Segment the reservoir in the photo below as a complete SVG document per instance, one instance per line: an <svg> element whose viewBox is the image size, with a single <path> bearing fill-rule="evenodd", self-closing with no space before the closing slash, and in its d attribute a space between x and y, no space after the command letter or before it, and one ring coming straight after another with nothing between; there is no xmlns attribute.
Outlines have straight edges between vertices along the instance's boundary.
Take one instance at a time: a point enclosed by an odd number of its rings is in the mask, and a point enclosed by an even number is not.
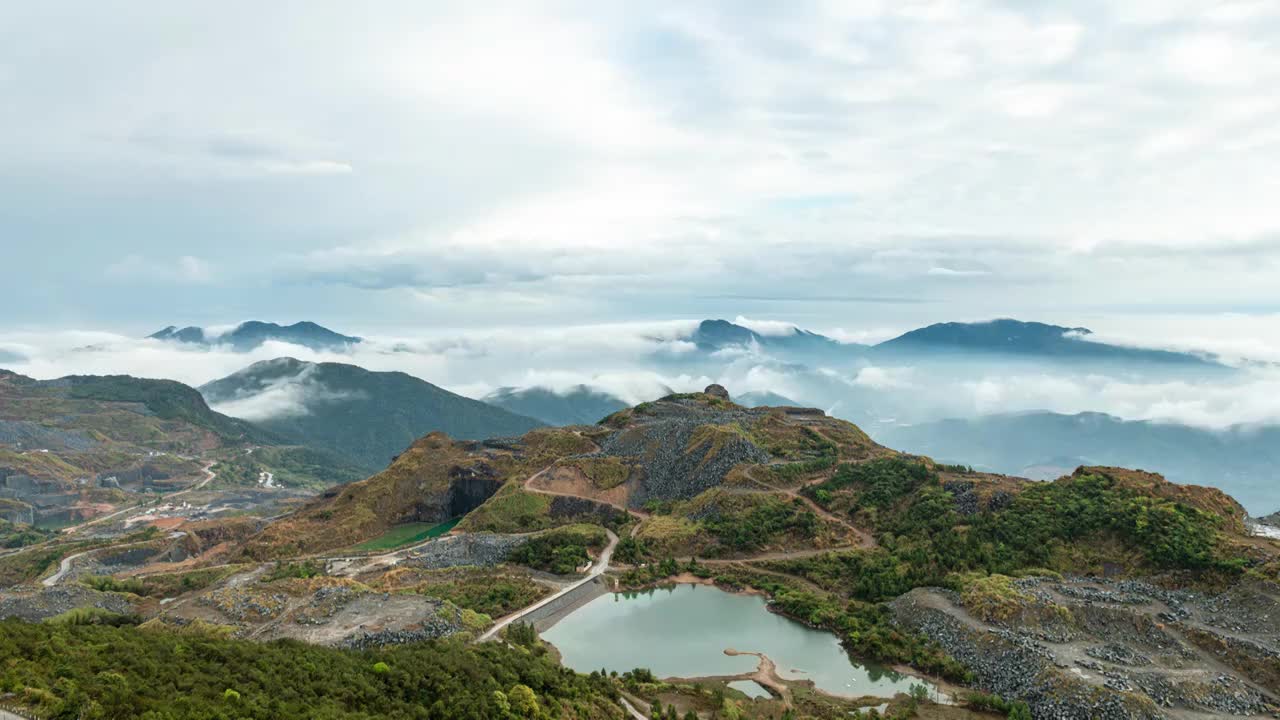
<svg viewBox="0 0 1280 720"><path fill-rule="evenodd" d="M763 597L728 593L711 586L684 584L638 593L606 594L587 603L541 634L560 651L564 665L581 672L603 669L620 672L646 667L659 677L692 677L736 675L755 671L758 660L753 656L727 656L724 649L763 653L773 660L781 677L791 680L810 679L826 693L851 697L867 695L890 697L921 681L872 664L853 663L833 634L813 629L767 610Z"/></svg>

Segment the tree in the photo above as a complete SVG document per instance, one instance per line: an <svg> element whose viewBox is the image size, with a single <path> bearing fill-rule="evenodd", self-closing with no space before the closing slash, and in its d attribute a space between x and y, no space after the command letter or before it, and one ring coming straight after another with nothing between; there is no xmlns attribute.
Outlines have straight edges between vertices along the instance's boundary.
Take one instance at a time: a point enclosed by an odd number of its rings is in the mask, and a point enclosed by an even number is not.
<svg viewBox="0 0 1280 720"><path fill-rule="evenodd" d="M516 684L508 691L507 696L511 706L511 710L519 717L528 718L537 718L540 709L537 697L533 690L524 684Z"/></svg>
<svg viewBox="0 0 1280 720"><path fill-rule="evenodd" d="M1022 702L1017 702L1011 708L1008 714L1008 720L1032 720L1032 716L1026 703Z"/></svg>

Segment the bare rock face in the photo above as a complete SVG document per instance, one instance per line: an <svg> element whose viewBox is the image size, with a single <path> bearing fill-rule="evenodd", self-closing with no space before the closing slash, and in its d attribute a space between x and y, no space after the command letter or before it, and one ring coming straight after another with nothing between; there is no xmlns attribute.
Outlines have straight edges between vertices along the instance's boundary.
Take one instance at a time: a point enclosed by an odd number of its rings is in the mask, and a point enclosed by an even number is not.
<svg viewBox="0 0 1280 720"><path fill-rule="evenodd" d="M703 392L708 395L722 399L726 401L731 400L730 395L726 388L718 384L711 384L705 388Z"/></svg>

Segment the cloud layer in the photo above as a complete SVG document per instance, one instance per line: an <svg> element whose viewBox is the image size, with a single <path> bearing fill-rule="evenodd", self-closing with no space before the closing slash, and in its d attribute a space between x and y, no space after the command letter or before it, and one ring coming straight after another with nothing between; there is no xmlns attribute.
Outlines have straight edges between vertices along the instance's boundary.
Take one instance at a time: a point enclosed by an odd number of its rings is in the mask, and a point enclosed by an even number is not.
<svg viewBox="0 0 1280 720"><path fill-rule="evenodd" d="M1241 310L1272 302L1280 260L1280 215L1270 186L1280 154L1280 5L1248 0L1048 4L985 0L740 3L390 3L371 10L332 2L173 7L155 0L121 9L54 2L0 9L0 91L9 102L0 123L0 210L10 242L0 274L10 300L5 323L64 327L205 324L220 318L307 313L316 306L342 307L351 319L452 326L582 323L695 315L792 317L812 326L881 326L974 316L1159 306Z"/></svg>
<svg viewBox="0 0 1280 720"><path fill-rule="evenodd" d="M686 340L697 321L447 331L421 335L382 336L361 332L368 339L348 353L319 352L283 343L268 343L246 354L220 346L204 348L97 332L0 333L0 353L8 356L6 367L43 379L76 373L170 377L196 386L233 373L254 362L287 356L309 361L354 363L371 370L400 370L468 396L481 398L498 388L540 386L563 391L582 383L636 404L673 391L693 391L717 381L736 393L773 392L860 422L906 422L1004 412L1043 410L1070 413L1099 410L1124 418L1182 422L1200 427L1280 423L1280 370L1270 364L1245 363L1241 372L1224 377L1193 378L1076 372L1048 366L880 365L856 359L837 367L805 368L779 361L761 348L734 349L705 358ZM1216 324L1183 316L1180 320L1183 337L1171 334L1173 318L1136 318L1131 326L1147 333L1102 332L1107 338L1147 346L1157 336L1168 346L1229 353L1249 350L1245 356L1259 360L1280 360L1280 324L1272 317L1237 318ZM219 410L251 419L302 414L326 393L303 377L284 382L255 397L222 403ZM790 323L763 323L745 320L759 331L778 333L795 326ZM1195 344L1196 338L1215 329L1218 335L1206 344Z"/></svg>

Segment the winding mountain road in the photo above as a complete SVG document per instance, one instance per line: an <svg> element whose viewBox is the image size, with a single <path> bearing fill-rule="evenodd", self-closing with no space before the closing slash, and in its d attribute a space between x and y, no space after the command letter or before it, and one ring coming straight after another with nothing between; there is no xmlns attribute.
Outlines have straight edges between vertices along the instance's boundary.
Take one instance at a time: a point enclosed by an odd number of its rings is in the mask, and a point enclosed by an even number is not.
<svg viewBox="0 0 1280 720"><path fill-rule="evenodd" d="M745 476L753 482L772 491L781 493L800 501L817 515L848 530L858 538L858 547L867 548L872 548L877 546L875 539L867 532L853 525L846 520L823 508L806 496L798 491L808 485L803 485L798 489L790 489L777 486L759 479L753 475L754 466L744 471Z"/></svg>
<svg viewBox="0 0 1280 720"><path fill-rule="evenodd" d="M494 639L503 628L537 610L571 593L596 579L608 570L613 552L619 541L618 536L610 530L606 529L609 541L585 577L541 600L501 619L488 630L477 638L477 642L485 642Z"/></svg>
<svg viewBox="0 0 1280 720"><path fill-rule="evenodd" d="M106 515L101 516L77 525L65 528L60 532L64 534L72 534L84 528L105 522L111 519L145 506L149 501L126 507ZM212 460L207 462L201 470L205 477L184 489L169 495L164 499L169 500L202 489L216 478L217 474L210 469L218 462Z"/></svg>

